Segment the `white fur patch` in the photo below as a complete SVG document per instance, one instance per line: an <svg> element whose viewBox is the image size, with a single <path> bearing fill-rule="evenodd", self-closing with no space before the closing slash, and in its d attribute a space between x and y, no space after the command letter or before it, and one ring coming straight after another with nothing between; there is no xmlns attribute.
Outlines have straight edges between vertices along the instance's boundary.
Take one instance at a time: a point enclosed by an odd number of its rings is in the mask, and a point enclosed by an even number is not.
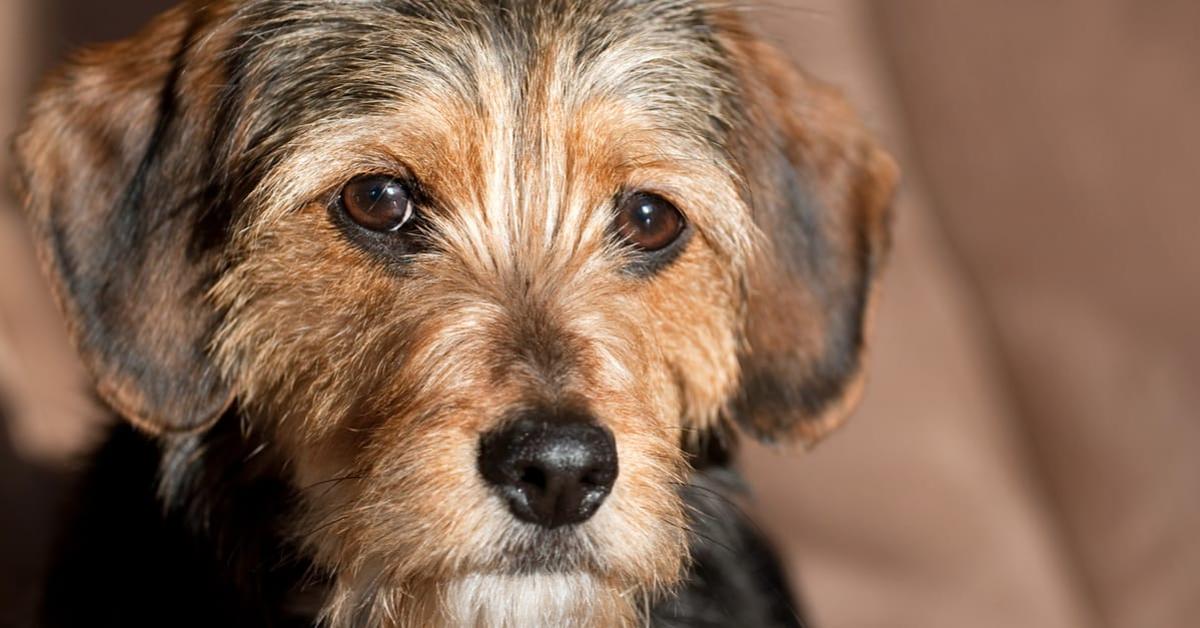
<svg viewBox="0 0 1200 628"><path fill-rule="evenodd" d="M606 626L619 625L621 613L607 588L598 585L592 576L585 574L532 574L528 575L471 575L456 581L446 588L444 602L449 625L494 628L505 628L553 626Z"/></svg>

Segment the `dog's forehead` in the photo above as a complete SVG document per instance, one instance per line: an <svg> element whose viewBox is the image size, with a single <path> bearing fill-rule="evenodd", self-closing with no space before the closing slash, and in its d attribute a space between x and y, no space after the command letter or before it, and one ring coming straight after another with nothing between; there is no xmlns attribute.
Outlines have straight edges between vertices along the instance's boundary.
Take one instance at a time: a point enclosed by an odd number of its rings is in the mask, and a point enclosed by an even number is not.
<svg viewBox="0 0 1200 628"><path fill-rule="evenodd" d="M681 89L672 78L709 79L721 56L710 25L709 8L689 1L570 0L520 1L440 0L350 0L336 1L258 0L245 3L234 13L238 34L234 55L262 71L291 70L328 80L337 78L322 71L323 67L342 69L342 76L384 86L433 79L448 86L479 90L479 73L500 69L516 80L552 61L582 78L613 79L630 86L640 80L662 81ZM375 81L356 73L365 69L375 71Z"/></svg>
<svg viewBox="0 0 1200 628"><path fill-rule="evenodd" d="M710 24L707 9L696 2L611 0L490 1L474 0L371 0L332 2L264 0L244 4L234 15L235 33L224 59L226 120L243 126L227 137L250 138L262 151L286 143L294 133L329 120L385 114L410 106L486 114L505 106L510 126L546 110L572 110L600 100L619 103L626 111L654 121L647 125L712 144L721 144L721 131L730 125L730 95L736 91L724 55Z"/></svg>

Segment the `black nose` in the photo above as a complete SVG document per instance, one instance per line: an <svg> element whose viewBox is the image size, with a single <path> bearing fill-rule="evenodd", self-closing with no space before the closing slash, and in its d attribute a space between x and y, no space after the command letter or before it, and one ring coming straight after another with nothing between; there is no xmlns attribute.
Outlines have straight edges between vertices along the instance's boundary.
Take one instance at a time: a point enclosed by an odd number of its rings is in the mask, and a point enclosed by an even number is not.
<svg viewBox="0 0 1200 628"><path fill-rule="evenodd" d="M510 511L521 520L551 528L585 521L593 515L610 492L618 473L617 455L612 433L585 417L547 413L526 414L502 428L484 435L481 441L479 463L481 474L507 501Z"/></svg>

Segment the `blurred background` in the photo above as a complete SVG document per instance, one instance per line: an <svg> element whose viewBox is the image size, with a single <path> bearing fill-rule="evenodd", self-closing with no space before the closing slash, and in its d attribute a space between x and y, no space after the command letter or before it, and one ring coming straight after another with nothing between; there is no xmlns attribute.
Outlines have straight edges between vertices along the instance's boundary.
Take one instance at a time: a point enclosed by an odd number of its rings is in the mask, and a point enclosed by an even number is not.
<svg viewBox="0 0 1200 628"><path fill-rule="evenodd" d="M748 10L802 67L843 87L902 164L906 179L897 209L896 246L874 335L872 377L863 406L848 426L811 452L782 452L753 447L742 454L761 520L783 551L817 626L825 628L1191 628L1200 614L1200 1L1076 0L965 3L946 0L774 0ZM0 198L0 415L0 626L27 626L64 477L102 431L103 423L37 269L24 227L7 191ZM0 136L10 137L37 77L78 45L126 36L171 0L0 0ZM0 170L10 173L11 157L3 152Z"/></svg>

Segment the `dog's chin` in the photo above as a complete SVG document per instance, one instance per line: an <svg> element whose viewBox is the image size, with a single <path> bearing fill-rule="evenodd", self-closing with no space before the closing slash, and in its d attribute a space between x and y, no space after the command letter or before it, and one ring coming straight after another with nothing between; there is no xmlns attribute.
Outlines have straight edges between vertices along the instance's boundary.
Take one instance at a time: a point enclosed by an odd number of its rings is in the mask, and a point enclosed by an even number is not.
<svg viewBox="0 0 1200 628"><path fill-rule="evenodd" d="M632 605L622 595L590 574L582 572L512 574L482 574L470 575L449 583L443 592L445 626L493 626L497 627L540 626L621 626L631 623Z"/></svg>
<svg viewBox="0 0 1200 628"><path fill-rule="evenodd" d="M586 535L564 529L516 536L499 545L477 564L460 564L458 569L417 570L406 578L389 577L386 560L371 561L351 578L338 580L323 617L333 627L470 627L484 628L556 626L613 627L636 625L637 610L647 594L625 575L606 570Z"/></svg>
<svg viewBox="0 0 1200 628"><path fill-rule="evenodd" d="M633 597L589 572L558 572L504 573L471 573L445 581L429 581L409 584L403 588L375 590L369 599L359 599L326 615L329 626L403 628L410 627L453 628L467 626L479 628L503 628L565 626L577 626L590 628L631 626L637 614Z"/></svg>

